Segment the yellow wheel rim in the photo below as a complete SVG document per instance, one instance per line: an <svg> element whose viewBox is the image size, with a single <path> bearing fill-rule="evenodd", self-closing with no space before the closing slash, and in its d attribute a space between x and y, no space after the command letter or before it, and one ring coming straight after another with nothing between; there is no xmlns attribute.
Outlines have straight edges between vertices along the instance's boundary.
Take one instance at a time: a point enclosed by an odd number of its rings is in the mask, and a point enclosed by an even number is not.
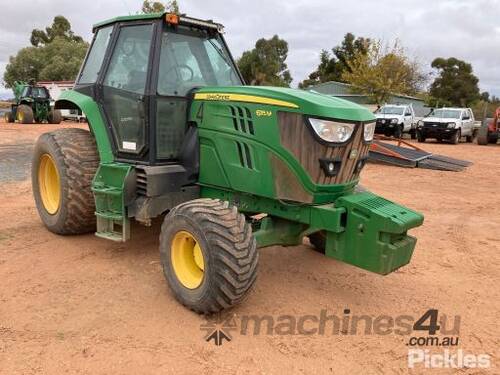
<svg viewBox="0 0 500 375"><path fill-rule="evenodd" d="M204 258L199 243L192 234L186 231L179 231L174 236L171 247L171 260L175 274L180 283L187 288L191 289L195 289L201 285L204 275Z"/></svg>
<svg viewBox="0 0 500 375"><path fill-rule="evenodd" d="M18 121L21 122L24 120L24 116L23 113L18 111L17 113Z"/></svg>
<svg viewBox="0 0 500 375"><path fill-rule="evenodd" d="M61 197L60 178L56 165L52 157L48 154L43 154L40 160L38 171L38 176L39 190L43 205L48 213L52 215L56 213L60 206Z"/></svg>

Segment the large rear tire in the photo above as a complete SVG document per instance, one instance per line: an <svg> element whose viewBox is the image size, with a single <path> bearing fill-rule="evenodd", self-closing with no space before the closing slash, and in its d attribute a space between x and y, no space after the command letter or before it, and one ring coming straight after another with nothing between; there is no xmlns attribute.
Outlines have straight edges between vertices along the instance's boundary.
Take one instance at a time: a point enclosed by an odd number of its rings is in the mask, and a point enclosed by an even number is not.
<svg viewBox="0 0 500 375"><path fill-rule="evenodd" d="M48 122L51 124L60 124L62 121L62 115L60 111L61 110L51 110L48 115Z"/></svg>
<svg viewBox="0 0 500 375"><path fill-rule="evenodd" d="M257 275L258 254L251 226L242 214L238 213L237 208L224 201L209 199L198 199L178 205L165 217L160 236L160 254L165 277L176 299L185 306L198 313L209 314L217 312L241 302L254 285Z"/></svg>
<svg viewBox="0 0 500 375"><path fill-rule="evenodd" d="M480 128L479 128L477 136L477 144L480 145L488 145L488 139L489 129L487 125L484 125Z"/></svg>
<svg viewBox="0 0 500 375"><path fill-rule="evenodd" d="M94 199L91 189L91 184L99 163L99 158L95 141L91 133L83 129L61 129L53 132L42 134L36 142L32 164L32 183L34 198L38 212L43 223L52 232L64 235L85 233L95 231L96 224Z"/></svg>
<svg viewBox="0 0 500 375"><path fill-rule="evenodd" d="M29 105L22 104L17 107L16 114L16 118L19 123L24 124L32 124L34 119L34 114L32 109Z"/></svg>

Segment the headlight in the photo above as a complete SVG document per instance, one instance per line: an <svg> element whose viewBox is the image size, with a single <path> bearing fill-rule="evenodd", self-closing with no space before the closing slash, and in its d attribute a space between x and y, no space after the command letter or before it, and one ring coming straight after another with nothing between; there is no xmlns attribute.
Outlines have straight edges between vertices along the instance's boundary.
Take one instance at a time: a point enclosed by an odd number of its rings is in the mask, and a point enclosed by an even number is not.
<svg viewBox="0 0 500 375"><path fill-rule="evenodd" d="M417 122L418 127L423 127L424 125L424 123L421 119L419 122L418 120L418 124Z"/></svg>
<svg viewBox="0 0 500 375"><path fill-rule="evenodd" d="M447 124L447 128L454 129L456 127L456 123L452 123L454 122L450 123Z"/></svg>
<svg viewBox="0 0 500 375"><path fill-rule="evenodd" d="M393 124L397 124L398 123L398 119L392 119L391 122Z"/></svg>
<svg viewBox="0 0 500 375"><path fill-rule="evenodd" d="M384 124L386 123L386 120L382 119L384 120L381 120L381 123Z"/></svg>
<svg viewBox="0 0 500 375"><path fill-rule="evenodd" d="M373 140L375 128L376 124L374 122L372 123L368 123L364 124L364 139L367 143L368 142Z"/></svg>
<svg viewBox="0 0 500 375"><path fill-rule="evenodd" d="M309 120L315 132L319 137L325 141L335 143L342 143L347 141L351 136L355 128L355 124L344 123L336 122L325 120L310 118Z"/></svg>

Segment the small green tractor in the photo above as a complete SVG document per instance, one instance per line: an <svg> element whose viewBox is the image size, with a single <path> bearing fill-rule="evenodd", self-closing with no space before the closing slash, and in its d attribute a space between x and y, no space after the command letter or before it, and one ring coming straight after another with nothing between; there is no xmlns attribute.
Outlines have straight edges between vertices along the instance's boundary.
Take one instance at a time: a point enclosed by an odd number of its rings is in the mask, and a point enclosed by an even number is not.
<svg viewBox="0 0 500 375"><path fill-rule="evenodd" d="M14 85L13 90L15 97L15 101L11 106L11 110L5 113L5 122L10 123L16 122L24 124L40 123L47 122L53 124L57 124L61 123L62 119L60 111L58 110L51 109L50 100L51 100L49 92L45 87L36 85L32 80L28 83L24 82L16 81Z"/></svg>
<svg viewBox="0 0 500 375"><path fill-rule="evenodd" d="M423 215L357 187L360 173L366 163L375 128L375 117L365 108L347 101L315 93L286 88L246 86L226 44L221 24L172 14L149 14L119 17L95 25L93 41L79 74L74 90L64 92L54 106L58 109L78 109L86 114L90 129L62 129L42 135L36 144L32 166L33 193L40 217L48 230L61 235L95 232L97 236L113 241L127 241L131 234L131 220L149 227L154 218L164 216L159 243L161 261L167 282L177 300L197 313L210 314L235 305L248 295L257 278L258 248L272 245L291 246L301 244L306 237L317 251L327 256L382 275L388 274L409 262L417 240L406 232L423 223Z"/></svg>

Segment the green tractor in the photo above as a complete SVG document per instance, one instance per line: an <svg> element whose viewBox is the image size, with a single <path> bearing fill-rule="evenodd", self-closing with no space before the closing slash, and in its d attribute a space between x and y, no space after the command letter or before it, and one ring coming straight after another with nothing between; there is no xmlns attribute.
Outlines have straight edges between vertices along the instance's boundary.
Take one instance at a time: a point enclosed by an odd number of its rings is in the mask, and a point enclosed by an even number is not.
<svg viewBox="0 0 500 375"><path fill-rule="evenodd" d="M11 106L11 110L5 113L5 122L10 123L16 122L24 124L40 123L47 122L51 124L61 124L62 118L60 111L51 109L50 102L51 99L48 90L42 86L37 86L32 80L28 83L25 82L15 81L13 90L15 97L15 101Z"/></svg>
<svg viewBox="0 0 500 375"><path fill-rule="evenodd" d="M97 236L114 241L127 241L131 234L131 219L148 227L154 218L164 215L159 244L161 261L167 282L177 300L197 313L210 314L235 305L248 294L257 279L258 248L274 245L291 246L301 244L307 236L316 250L327 256L382 275L389 274L410 261L417 240L406 232L424 223L422 215L357 187L360 173L366 163L375 128L375 117L364 107L339 99L296 89L246 86L224 40L222 25L174 14L149 14L114 18L94 26L94 38L73 90L64 92L56 104L57 109L79 109L87 115L90 129L62 129L42 135L36 144L32 166L33 193L39 214L48 230L61 235L95 232Z"/></svg>

